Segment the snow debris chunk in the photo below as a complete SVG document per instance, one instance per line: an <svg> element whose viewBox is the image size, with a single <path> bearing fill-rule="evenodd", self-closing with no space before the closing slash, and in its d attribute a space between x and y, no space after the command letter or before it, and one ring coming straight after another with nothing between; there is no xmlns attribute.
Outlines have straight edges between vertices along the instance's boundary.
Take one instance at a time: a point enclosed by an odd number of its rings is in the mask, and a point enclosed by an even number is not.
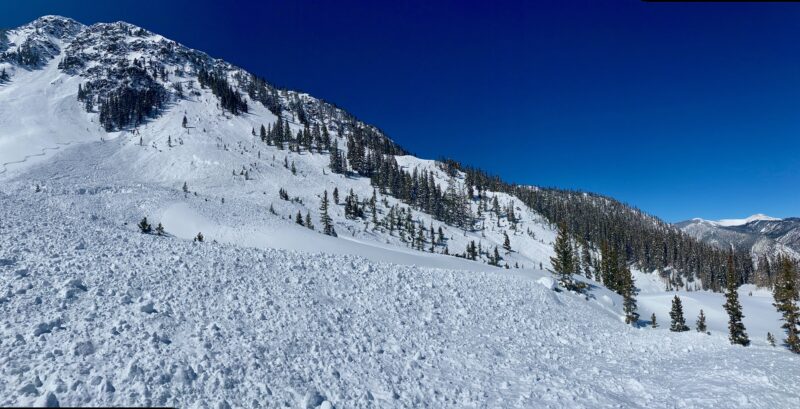
<svg viewBox="0 0 800 409"><path fill-rule="evenodd" d="M76 297L80 293L86 292L88 289L85 283L81 280L76 278L77 279L71 279L64 283L61 294L64 300L68 300Z"/></svg>
<svg viewBox="0 0 800 409"><path fill-rule="evenodd" d="M39 397L35 402L33 406L40 407L56 408L60 406L59 402L56 396L53 392L48 392L48 393Z"/></svg>
<svg viewBox="0 0 800 409"><path fill-rule="evenodd" d="M52 332L55 329L60 329L64 321L60 318L47 322L37 324L33 332L34 337L39 335Z"/></svg>
<svg viewBox="0 0 800 409"><path fill-rule="evenodd" d="M545 276L538 279L537 282L539 284L550 290L551 290L555 289L556 285L556 284L555 280L551 277L547 276Z"/></svg>
<svg viewBox="0 0 800 409"><path fill-rule="evenodd" d="M150 301L144 303L139 307L140 311L148 314L152 314L157 312L157 311L154 307L154 303Z"/></svg>
<svg viewBox="0 0 800 409"><path fill-rule="evenodd" d="M74 354L77 356L87 356L93 354L95 351L95 347L91 341L83 341L77 343L74 348Z"/></svg>

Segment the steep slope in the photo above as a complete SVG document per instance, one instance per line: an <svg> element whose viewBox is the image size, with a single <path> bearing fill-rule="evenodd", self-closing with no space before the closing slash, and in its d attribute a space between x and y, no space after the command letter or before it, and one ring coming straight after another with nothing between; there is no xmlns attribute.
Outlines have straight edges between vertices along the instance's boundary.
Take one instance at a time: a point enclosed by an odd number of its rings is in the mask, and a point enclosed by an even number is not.
<svg viewBox="0 0 800 409"><path fill-rule="evenodd" d="M50 37L60 51L35 68L5 64L13 79L0 87L4 132L0 137L3 146L2 171L7 179L36 180L45 190L92 184L121 190L132 183L149 185L153 191L166 187L175 194L162 200L155 193L142 204L110 206L119 221L132 223L144 216L163 222L171 233L190 239L201 230L211 239L261 247L314 248L319 234L294 244L277 239L276 230L292 228L296 214L309 215L319 232L320 198L326 189L332 201L334 188L339 191L340 204L332 204L331 214L340 238L360 242L365 253L375 246L403 253L422 251L454 254L463 252L472 240L482 249L479 258L487 262L497 247L503 252L501 266L548 265L553 231L541 217L507 194L486 192L485 199L496 199L503 209L472 218L469 222L485 229L461 228L444 220L446 211L437 215L425 211L423 203L398 200L397 193L378 189L355 169L339 175L331 172L331 152L338 152L355 168L354 146L368 153L387 153L402 175L422 174L440 193L451 189L454 195L466 190L463 173L447 174L439 163L402 155L404 151L372 126L366 125L340 109L302 93L277 89L233 66L124 22L83 27L66 39ZM151 91L164 97L166 106L126 126L103 121L104 105L126 90ZM200 85L201 72L216 72L247 93L247 112L235 115L223 106L213 87ZM25 34L51 32L48 26L69 24L71 20L49 16L10 32L11 44L22 42ZM204 202L226 200L229 207L241 207L241 213L209 214ZM358 198L361 215L349 218L343 203L351 190ZM280 126L289 137L267 144L260 135L262 125L272 132ZM409 176L401 188L422 193ZM465 203L468 212L478 215L481 202ZM186 182L193 194L184 196L179 189ZM55 156L53 151L72 145L80 145ZM313 135L307 147L300 142L302 135ZM512 251L501 249L509 234ZM513 206L516 211L513 221L504 213ZM39 168L30 168L45 158L53 159ZM375 216L369 201L376 190ZM290 200L281 200L280 190L287 190Z"/></svg>

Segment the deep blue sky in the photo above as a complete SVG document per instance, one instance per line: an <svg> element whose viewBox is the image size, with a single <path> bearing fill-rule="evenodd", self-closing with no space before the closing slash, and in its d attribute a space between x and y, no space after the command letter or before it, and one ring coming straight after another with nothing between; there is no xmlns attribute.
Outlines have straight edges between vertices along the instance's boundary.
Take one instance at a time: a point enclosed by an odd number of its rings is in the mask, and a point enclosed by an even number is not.
<svg viewBox="0 0 800 409"><path fill-rule="evenodd" d="M582 189L610 195L672 222L696 216L707 218L741 217L760 211L777 217L800 216L800 4L652 4L634 0L548 1L382 1L346 2L286 0L271 2L172 1L61 1L30 0L3 5L0 26L15 27L44 14L62 14L86 23L126 20L243 67L278 85L302 90L335 103L387 132L391 137L418 155L433 158L446 156L489 170L512 182Z"/></svg>

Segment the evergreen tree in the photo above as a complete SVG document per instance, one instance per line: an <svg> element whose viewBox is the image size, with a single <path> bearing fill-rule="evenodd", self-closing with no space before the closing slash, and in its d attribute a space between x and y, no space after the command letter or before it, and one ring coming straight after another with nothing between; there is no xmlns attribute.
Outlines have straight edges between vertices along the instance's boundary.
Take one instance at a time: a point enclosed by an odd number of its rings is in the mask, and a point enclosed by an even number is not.
<svg viewBox="0 0 800 409"><path fill-rule="evenodd" d="M493 266L499 266L500 257L499 252L497 246L495 246L494 249L493 254L489 257L489 261L488 263Z"/></svg>
<svg viewBox="0 0 800 409"><path fill-rule="evenodd" d="M327 190L325 190L321 203L320 208L321 216L320 214L321 223L323 227L323 233L327 235L336 237L337 235L333 226L332 220L329 215L328 212L329 203Z"/></svg>
<svg viewBox="0 0 800 409"><path fill-rule="evenodd" d="M620 271L621 271L620 290L623 297L623 309L626 315L626 323L631 324L637 324L639 319L639 315L637 311L637 303L635 297L638 291L634 284L634 280L631 271L627 266L623 266Z"/></svg>
<svg viewBox="0 0 800 409"><path fill-rule="evenodd" d="M619 275L619 264L620 266L618 255L616 250L605 241L601 246L601 275L603 284L612 291L618 291L618 286L617 279Z"/></svg>
<svg viewBox="0 0 800 409"><path fill-rule="evenodd" d="M188 122L187 118L184 114L182 121L182 126L183 128L187 128Z"/></svg>
<svg viewBox="0 0 800 409"><path fill-rule="evenodd" d="M185 193L189 193L189 190L188 185L185 181L182 187L183 192Z"/></svg>
<svg viewBox="0 0 800 409"><path fill-rule="evenodd" d="M588 243L584 242L581 248L581 254L583 273L587 278L592 279L593 277L591 269L592 264L592 260L591 255L589 251L589 247Z"/></svg>
<svg viewBox="0 0 800 409"><path fill-rule="evenodd" d="M150 233L152 229L146 217L145 217L139 222L138 226L141 232L145 234L149 234Z"/></svg>
<svg viewBox="0 0 800 409"><path fill-rule="evenodd" d="M262 140L262 141L266 142L267 140L267 133L266 129L263 124L260 127L260 131L259 135Z"/></svg>
<svg viewBox="0 0 800 409"><path fill-rule="evenodd" d="M370 212L372 216L372 220L373 224L377 227L378 223L376 203L377 203L376 192L374 188L369 202L370 206Z"/></svg>
<svg viewBox="0 0 800 409"><path fill-rule="evenodd" d="M424 226L420 222L416 241L417 245L417 249L421 251L424 251L425 238L425 230Z"/></svg>
<svg viewBox="0 0 800 409"><path fill-rule="evenodd" d="M554 244L554 248L555 256L550 259L553 268L559 277L559 281L562 286L567 289L572 289L574 285L572 276L574 264L571 244L568 235L566 224L562 223L559 226L558 235Z"/></svg>
<svg viewBox="0 0 800 409"><path fill-rule="evenodd" d="M733 253L731 252L728 257L728 270L726 278L726 294L725 292L726 301L724 307L729 316L729 339L732 344L736 344L744 346L748 346L750 342L746 332L746 330L742 321L743 317L742 308L738 298L737 285L734 264Z"/></svg>
<svg viewBox="0 0 800 409"><path fill-rule="evenodd" d="M338 187L335 187L333 191L333 200L336 205L340 204L339 203L339 194Z"/></svg>
<svg viewBox="0 0 800 409"><path fill-rule="evenodd" d="M676 295L675 295L672 302L672 308L670 312L671 322L670 331L676 332L680 332L689 331L689 327L685 323L685 319L683 313L682 304L680 298Z"/></svg>
<svg viewBox="0 0 800 409"><path fill-rule="evenodd" d="M658 326L655 313L652 313L651 318L651 327L653 328L657 328Z"/></svg>
<svg viewBox="0 0 800 409"><path fill-rule="evenodd" d="M767 340L770 345L774 347L776 344L776 342L774 337L769 331L767 334Z"/></svg>
<svg viewBox="0 0 800 409"><path fill-rule="evenodd" d="M198 233L194 240L197 242L202 242L204 241L204 237L202 233L200 232L198 232Z"/></svg>
<svg viewBox="0 0 800 409"><path fill-rule="evenodd" d="M797 302L800 301L800 295L796 284L794 266L791 260L787 257L781 257L778 261L778 270L773 291L774 305L781 315L784 322L782 326L785 329L787 337L784 342L789 349L795 353L800 353L800 338L798 334L800 328L798 328L800 316L798 309Z"/></svg>
<svg viewBox="0 0 800 409"><path fill-rule="evenodd" d="M198 80L202 88L209 87L214 95L216 95L219 99L221 107L235 115L248 112L248 107L247 103L240 93L228 83L226 74L221 72L209 72L202 68L198 75Z"/></svg>
<svg viewBox="0 0 800 409"><path fill-rule="evenodd" d="M704 311L701 309L698 316L696 323L696 328L697 332L704 333L708 333L707 331L706 318L704 314Z"/></svg>
<svg viewBox="0 0 800 409"><path fill-rule="evenodd" d="M303 226L304 226L304 220L302 216L300 211L298 209L295 219L296 224Z"/></svg>
<svg viewBox="0 0 800 409"><path fill-rule="evenodd" d="M311 217L309 212L308 211L305 217L305 226L310 229L314 231L314 227L312 223Z"/></svg>
<svg viewBox="0 0 800 409"><path fill-rule="evenodd" d="M162 235L163 235L165 230L162 224L159 222L155 230L157 235L161 236Z"/></svg>
<svg viewBox="0 0 800 409"><path fill-rule="evenodd" d="M503 248L507 251L511 252L511 246L509 237L506 232L503 233L504 237Z"/></svg>

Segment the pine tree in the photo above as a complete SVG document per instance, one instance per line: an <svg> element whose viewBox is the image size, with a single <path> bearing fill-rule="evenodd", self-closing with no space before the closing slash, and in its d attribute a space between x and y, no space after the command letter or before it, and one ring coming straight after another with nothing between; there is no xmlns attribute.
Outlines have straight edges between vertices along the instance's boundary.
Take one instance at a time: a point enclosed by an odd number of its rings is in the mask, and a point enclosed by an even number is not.
<svg viewBox="0 0 800 409"><path fill-rule="evenodd" d="M187 184L188 183L184 182L182 189L184 193L189 193L189 189Z"/></svg>
<svg viewBox="0 0 800 409"><path fill-rule="evenodd" d="M305 226L310 229L314 231L314 227L312 223L311 217L309 212L308 211L305 217Z"/></svg>
<svg viewBox="0 0 800 409"><path fill-rule="evenodd" d="M776 342L774 337L769 331L767 334L767 340L770 345L774 347L776 344Z"/></svg>
<svg viewBox="0 0 800 409"><path fill-rule="evenodd" d="M333 191L333 200L336 205L340 204L339 203L339 194L338 187L335 187Z"/></svg>
<svg viewBox="0 0 800 409"><path fill-rule="evenodd" d="M588 243L584 242L581 248L581 254L583 273L587 278L592 279L593 277L591 269L592 261L591 255L589 251L589 247Z"/></svg>
<svg viewBox="0 0 800 409"><path fill-rule="evenodd" d="M507 251L511 252L511 246L509 237L506 232L503 233L504 237L503 248Z"/></svg>
<svg viewBox="0 0 800 409"><path fill-rule="evenodd" d="M425 238L425 230L424 226L420 222L416 241L417 245L417 249L421 251L424 251Z"/></svg>
<svg viewBox="0 0 800 409"><path fill-rule="evenodd" d="M182 121L182 126L183 128L187 128L188 122L187 118L184 114Z"/></svg>
<svg viewBox="0 0 800 409"><path fill-rule="evenodd" d="M680 298L676 295L675 295L672 302L672 308L670 312L671 322L670 331L677 332L682 332L689 331L689 327L685 323L685 319L683 313L682 304Z"/></svg>
<svg viewBox="0 0 800 409"><path fill-rule="evenodd" d="M781 257L778 261L778 270L773 291L774 305L781 315L784 322L782 326L786 331L787 338L783 341L793 353L800 353L800 339L798 325L800 325L800 311L798 311L797 302L800 301L800 297L795 279L794 265L788 257Z"/></svg>
<svg viewBox="0 0 800 409"><path fill-rule="evenodd" d="M494 249L493 255L490 257L489 264L495 266L499 266L500 258L501 260L497 246L495 246Z"/></svg>
<svg viewBox="0 0 800 409"><path fill-rule="evenodd" d="M202 242L204 241L204 237L202 233L200 232L198 232L198 233L194 240L197 242Z"/></svg>
<svg viewBox="0 0 800 409"><path fill-rule="evenodd" d="M742 321L743 317L742 308L738 298L737 285L734 266L733 254L731 251L728 257L728 269L726 279L726 301L724 307L729 316L729 339L732 344L737 345L748 346L750 341L747 335L746 330Z"/></svg>
<svg viewBox="0 0 800 409"><path fill-rule="evenodd" d="M639 317L637 310L637 303L635 297L638 292L635 286L632 274L630 270L627 266L623 266L620 271L621 271L620 290L623 297L623 309L626 315L626 324L637 324Z"/></svg>
<svg viewBox="0 0 800 409"><path fill-rule="evenodd" d="M323 233L327 235L336 237L337 235L333 226L332 220L329 215L328 212L329 203L327 190L325 190L321 203L320 208L321 216L320 214L321 223L323 227Z"/></svg>
<svg viewBox="0 0 800 409"><path fill-rule="evenodd" d="M704 311L701 309L698 316L696 323L696 328L697 332L704 333L708 333L707 331L706 318L704 314Z"/></svg>
<svg viewBox="0 0 800 409"><path fill-rule="evenodd" d="M658 326L655 313L652 313L651 318L651 327L653 328L657 328Z"/></svg>
<svg viewBox="0 0 800 409"><path fill-rule="evenodd" d="M612 291L618 291L618 286L617 279L619 275L619 269L620 265L618 255L616 249L604 241L601 247L601 275L603 284Z"/></svg>
<svg viewBox="0 0 800 409"><path fill-rule="evenodd" d="M161 236L162 235L163 235L165 230L162 224L159 222L155 230L157 235Z"/></svg>
<svg viewBox="0 0 800 409"><path fill-rule="evenodd" d="M568 235L566 224L562 223L559 226L558 235L554 244L554 248L555 256L550 259L552 266L559 278L560 284L567 289L572 289L574 285L572 276L574 264L571 244Z"/></svg>
<svg viewBox="0 0 800 409"><path fill-rule="evenodd" d="M300 211L298 209L295 219L296 224L303 226L304 226L304 221Z"/></svg>
<svg viewBox="0 0 800 409"><path fill-rule="evenodd" d="M147 218L145 217L139 222L138 226L141 232L145 234L149 234L152 230L151 226L148 222Z"/></svg>

